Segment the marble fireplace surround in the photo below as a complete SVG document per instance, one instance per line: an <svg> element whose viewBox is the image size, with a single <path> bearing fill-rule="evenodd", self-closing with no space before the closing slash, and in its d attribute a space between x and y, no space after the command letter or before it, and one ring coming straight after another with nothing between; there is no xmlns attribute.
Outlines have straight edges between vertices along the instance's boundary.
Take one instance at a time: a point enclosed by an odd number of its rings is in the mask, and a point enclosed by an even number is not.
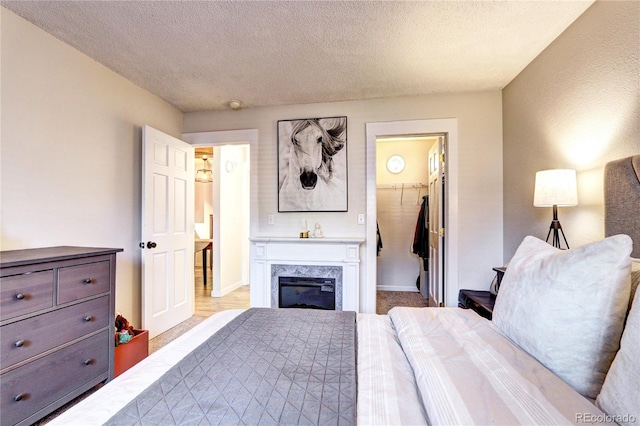
<svg viewBox="0 0 640 426"><path fill-rule="evenodd" d="M278 276L327 277L336 278L336 292L342 295L336 294L336 309L359 312L359 271L360 265L359 246L365 239L349 238L339 239L333 238L309 239L274 237L256 237L251 239L251 307L278 307Z"/></svg>
<svg viewBox="0 0 640 426"><path fill-rule="evenodd" d="M293 265L271 264L271 307L275 308L279 307L279 277L287 276L292 277L332 278L335 279L334 289L335 299L335 310L342 310L342 266L312 265Z"/></svg>

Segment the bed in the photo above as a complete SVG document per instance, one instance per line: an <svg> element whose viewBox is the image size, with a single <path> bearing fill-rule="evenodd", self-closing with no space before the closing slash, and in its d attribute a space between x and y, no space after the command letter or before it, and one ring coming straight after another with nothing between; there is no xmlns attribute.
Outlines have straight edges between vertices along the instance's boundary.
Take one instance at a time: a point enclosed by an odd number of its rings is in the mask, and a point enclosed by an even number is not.
<svg viewBox="0 0 640 426"><path fill-rule="evenodd" d="M233 310L217 313L52 420L51 425L146 424L345 424L377 425L406 424L632 424L640 421L640 296L633 292L640 278L640 247L640 155L607 164L605 171L607 238L575 249L562 251L532 237L526 237L510 262L498 295L492 322L471 311L457 308L393 308L388 315L361 314L290 309ZM240 408L227 409L218 401L188 401L183 391L167 398L156 397L179 382L185 387L197 387L188 374L191 369L206 368L212 348L227 345L226 335L231 335L247 321L266 323L270 311L278 311L272 322L296 322L303 333L321 337L306 340L286 375L288 382L284 406L292 402L293 412L282 406L272 411L268 402L277 382L240 400ZM268 381L269 368L257 366L260 374L241 372L240 383ZM279 357L272 347L256 344L237 357L250 359L257 350ZM318 314L324 331L311 331L304 318ZM288 335L278 336L278 325L275 339L291 343L280 345L289 352L297 345ZM205 405L212 415L193 415ZM242 394L238 387L229 387L227 394ZM251 339L249 334L240 334L235 340ZM319 359L331 358L333 362L314 364Z"/></svg>

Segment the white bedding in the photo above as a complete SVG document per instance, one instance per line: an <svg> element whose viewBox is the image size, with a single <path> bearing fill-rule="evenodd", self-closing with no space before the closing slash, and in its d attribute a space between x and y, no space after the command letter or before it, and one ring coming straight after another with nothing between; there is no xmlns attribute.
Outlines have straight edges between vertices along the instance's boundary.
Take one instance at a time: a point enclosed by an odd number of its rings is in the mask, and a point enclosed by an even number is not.
<svg viewBox="0 0 640 426"><path fill-rule="evenodd" d="M393 308L388 315L358 314L358 391L357 420L359 425L481 424L567 424L606 419L604 413L503 336L490 321L480 317L474 312L457 308ZM168 345L162 348L53 420L50 425L80 425L87 426L103 424L177 362L244 310L223 311L207 319Z"/></svg>
<svg viewBox="0 0 640 426"><path fill-rule="evenodd" d="M397 424L420 425L427 424L427 417L420 399L413 371L397 338L390 319L387 315L364 314L358 314L358 384L357 421L359 425L388 425Z"/></svg>
<svg viewBox="0 0 640 426"><path fill-rule="evenodd" d="M459 425L478 424L520 424L551 425L584 423L586 418L593 420L604 419L604 414L590 401L581 395L501 334L491 321L481 318L473 311L454 308L395 308L388 312L400 342L414 372L421 399L431 424Z"/></svg>

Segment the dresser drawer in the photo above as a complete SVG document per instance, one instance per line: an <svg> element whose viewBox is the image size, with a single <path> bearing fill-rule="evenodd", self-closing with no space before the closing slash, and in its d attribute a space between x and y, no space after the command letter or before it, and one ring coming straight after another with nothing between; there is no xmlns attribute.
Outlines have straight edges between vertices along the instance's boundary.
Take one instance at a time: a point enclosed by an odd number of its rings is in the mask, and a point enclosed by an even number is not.
<svg viewBox="0 0 640 426"><path fill-rule="evenodd" d="M13 370L0 376L0 384L2 399L0 403L0 410L2 414L2 424L12 425L26 418L66 395L70 392L88 382L103 375L107 378L109 366L108 356L109 352L108 345L113 340L111 331L105 331L25 365L19 369Z"/></svg>
<svg viewBox="0 0 640 426"><path fill-rule="evenodd" d="M17 275L10 275L10 270L2 270L3 276L0 280L0 320L4 320L18 316L30 313L53 306L54 278L53 270L49 270L37 272L25 273Z"/></svg>
<svg viewBox="0 0 640 426"><path fill-rule="evenodd" d="M39 354L80 337L111 325L112 323L109 318L109 299L107 295L99 298L33 317L3 326L0 330L0 370Z"/></svg>
<svg viewBox="0 0 640 426"><path fill-rule="evenodd" d="M62 304L94 295L109 292L110 288L110 265L109 261L104 261L60 268L58 279L58 303Z"/></svg>

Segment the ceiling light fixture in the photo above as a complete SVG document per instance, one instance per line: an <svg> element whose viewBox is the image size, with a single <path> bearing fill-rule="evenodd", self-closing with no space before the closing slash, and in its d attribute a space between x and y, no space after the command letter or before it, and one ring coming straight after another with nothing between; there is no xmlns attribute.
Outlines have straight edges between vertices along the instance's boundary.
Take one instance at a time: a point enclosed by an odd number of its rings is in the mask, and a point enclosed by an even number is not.
<svg viewBox="0 0 640 426"><path fill-rule="evenodd" d="M213 177L212 170L207 167L207 164L208 158L205 156L202 157L204 163L203 168L198 170L197 169L195 180L196 182L205 183L212 183L213 181Z"/></svg>
<svg viewBox="0 0 640 426"><path fill-rule="evenodd" d="M405 166L405 161L403 157L399 155L392 155L387 161L387 162L386 166L389 172L396 174L397 174L403 171Z"/></svg>
<svg viewBox="0 0 640 426"><path fill-rule="evenodd" d="M232 100L228 102L229 106L229 107L234 110L238 110L241 108L242 104L243 103L239 100Z"/></svg>

